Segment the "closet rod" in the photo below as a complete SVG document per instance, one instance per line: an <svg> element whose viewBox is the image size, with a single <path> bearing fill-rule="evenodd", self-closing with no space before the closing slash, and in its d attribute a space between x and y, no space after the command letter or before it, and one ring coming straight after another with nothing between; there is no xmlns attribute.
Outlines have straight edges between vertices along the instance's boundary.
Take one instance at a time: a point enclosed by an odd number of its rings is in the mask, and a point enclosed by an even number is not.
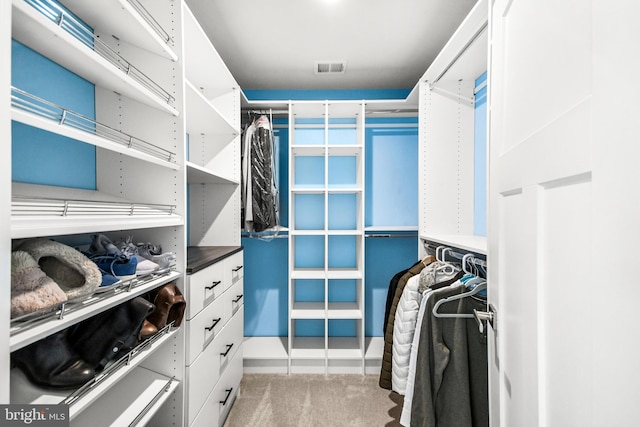
<svg viewBox="0 0 640 427"><path fill-rule="evenodd" d="M365 238L414 238L418 236L418 233L403 233L399 234L365 234Z"/></svg>
<svg viewBox="0 0 640 427"><path fill-rule="evenodd" d="M468 260L475 265L480 267L487 268L487 263L485 258L484 260L484 256L470 251L466 251L458 248L451 247L444 245L434 245L424 241L423 244L424 249L429 253L436 253L444 248L444 252L449 255L461 261L463 260L464 256L468 254L472 255Z"/></svg>
<svg viewBox="0 0 640 427"><path fill-rule="evenodd" d="M439 81L460 58L488 28L488 22L483 25L465 45L439 75L431 82L429 82L429 88L432 89Z"/></svg>
<svg viewBox="0 0 640 427"><path fill-rule="evenodd" d="M284 115L288 115L289 114L289 110L284 110L262 109L242 109L241 111L244 115L244 113L261 114Z"/></svg>

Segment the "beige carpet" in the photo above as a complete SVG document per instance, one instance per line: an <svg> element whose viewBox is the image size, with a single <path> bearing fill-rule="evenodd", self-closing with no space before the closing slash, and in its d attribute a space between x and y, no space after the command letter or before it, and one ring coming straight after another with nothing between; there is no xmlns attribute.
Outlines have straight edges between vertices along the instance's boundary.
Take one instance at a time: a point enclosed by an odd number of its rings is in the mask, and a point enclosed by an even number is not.
<svg viewBox="0 0 640 427"><path fill-rule="evenodd" d="M289 375L279 374L245 374L241 382L240 393L233 406L223 427L346 427L400 427L399 421L402 409L402 397L378 386L378 375L318 375L296 374Z"/></svg>

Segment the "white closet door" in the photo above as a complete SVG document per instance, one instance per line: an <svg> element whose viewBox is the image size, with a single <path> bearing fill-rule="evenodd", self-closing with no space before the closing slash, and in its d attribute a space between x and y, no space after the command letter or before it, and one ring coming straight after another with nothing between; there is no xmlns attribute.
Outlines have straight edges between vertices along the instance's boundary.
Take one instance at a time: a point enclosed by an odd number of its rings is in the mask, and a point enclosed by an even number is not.
<svg viewBox="0 0 640 427"><path fill-rule="evenodd" d="M589 410L593 403L587 376L593 364L591 330L594 320L591 314L594 286L589 268L575 268L591 261L593 168L592 161L592 29L591 2L582 0L495 0L491 16L492 44L491 54L490 179L489 277L491 302L497 310L497 332L490 341L492 425L528 427L541 425L572 426L591 426Z"/></svg>
<svg viewBox="0 0 640 427"><path fill-rule="evenodd" d="M640 342L634 317L639 305L635 290L636 246L640 232L640 143L640 108L638 103L640 66L637 51L640 30L634 20L640 12L640 3L629 0L494 0L491 13L490 95L489 298L497 312L496 332L490 331L490 389L493 426L571 426L638 425L640 406L634 401L640 382L640 364L637 359Z"/></svg>

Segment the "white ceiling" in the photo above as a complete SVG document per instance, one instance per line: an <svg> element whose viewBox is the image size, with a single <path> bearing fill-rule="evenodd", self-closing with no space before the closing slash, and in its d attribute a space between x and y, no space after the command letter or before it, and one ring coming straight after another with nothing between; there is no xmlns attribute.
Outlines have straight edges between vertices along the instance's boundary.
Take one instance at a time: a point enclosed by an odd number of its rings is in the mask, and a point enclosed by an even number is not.
<svg viewBox="0 0 640 427"><path fill-rule="evenodd" d="M242 89L364 89L413 88L443 46L474 5L477 0L186 0ZM315 61L347 61L345 74L319 75L314 73Z"/></svg>

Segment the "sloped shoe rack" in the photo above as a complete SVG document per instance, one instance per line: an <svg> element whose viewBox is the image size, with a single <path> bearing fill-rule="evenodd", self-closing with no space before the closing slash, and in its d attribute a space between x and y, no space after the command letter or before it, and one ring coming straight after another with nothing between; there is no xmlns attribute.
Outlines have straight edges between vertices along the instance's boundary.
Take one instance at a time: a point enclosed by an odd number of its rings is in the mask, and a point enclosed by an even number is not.
<svg viewBox="0 0 640 427"><path fill-rule="evenodd" d="M185 134L183 98L182 33L182 9L181 2L142 0L107 0L98 7L92 2L80 0L13 0L11 4L11 38L95 85L95 103L96 119L88 118L67 107L42 98L19 87L11 87L10 120L96 147L96 191L12 182L10 226L6 237L15 240L34 237L51 237L71 246L95 233L104 233L114 240L132 234L137 241L151 241L176 254L176 265L170 270L124 283L109 291L10 321L4 320L10 334L8 351L12 352L164 284L174 281L182 288L186 251L185 213L186 209ZM93 381L74 391L54 392L37 388L16 368L1 373L9 383L9 402L14 403L69 403L71 425L164 425L183 420L184 330L169 326L99 374Z"/></svg>

